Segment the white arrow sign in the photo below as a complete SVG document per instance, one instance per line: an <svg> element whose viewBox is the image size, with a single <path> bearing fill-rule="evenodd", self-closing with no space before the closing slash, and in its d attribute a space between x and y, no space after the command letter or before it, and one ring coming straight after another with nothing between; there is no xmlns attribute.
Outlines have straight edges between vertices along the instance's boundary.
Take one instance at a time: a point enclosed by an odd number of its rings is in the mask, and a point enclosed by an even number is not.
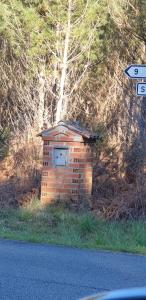
<svg viewBox="0 0 146 300"><path fill-rule="evenodd" d="M146 82L142 83L138 83L136 86L136 92L137 96L145 96L146 94Z"/></svg>
<svg viewBox="0 0 146 300"><path fill-rule="evenodd" d="M129 77L134 79L139 78L146 78L146 65L131 65L125 69L125 74Z"/></svg>

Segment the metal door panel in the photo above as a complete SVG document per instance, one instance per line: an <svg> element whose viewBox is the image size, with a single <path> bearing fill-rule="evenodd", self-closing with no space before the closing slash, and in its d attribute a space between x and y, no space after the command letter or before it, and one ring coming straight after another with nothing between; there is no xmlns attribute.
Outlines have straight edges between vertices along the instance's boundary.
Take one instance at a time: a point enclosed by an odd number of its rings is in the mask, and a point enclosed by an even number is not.
<svg viewBox="0 0 146 300"><path fill-rule="evenodd" d="M66 166L67 162L67 155L68 151L67 149L59 148L55 148L54 151L54 161L56 166Z"/></svg>

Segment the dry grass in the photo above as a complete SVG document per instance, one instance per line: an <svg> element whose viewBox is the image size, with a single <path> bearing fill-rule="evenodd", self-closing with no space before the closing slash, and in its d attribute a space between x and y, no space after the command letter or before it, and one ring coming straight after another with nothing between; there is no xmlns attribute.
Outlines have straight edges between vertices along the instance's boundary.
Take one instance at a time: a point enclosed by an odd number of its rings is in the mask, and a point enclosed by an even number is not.
<svg viewBox="0 0 146 300"><path fill-rule="evenodd" d="M0 208L15 207L15 208L30 202L33 197L39 196L40 185L41 167L41 152L42 148L41 144L37 143L33 137L28 139L24 138L23 140L20 136L19 143L17 139L13 143L10 148L9 154L4 160L0 161Z"/></svg>
<svg viewBox="0 0 146 300"><path fill-rule="evenodd" d="M94 208L97 213L104 218L110 220L139 220L137 219L142 218L144 219L146 215L146 190L142 189L143 190L137 191L133 186L133 190L130 189L125 191L119 191L119 195L107 198L97 198L96 203L94 200Z"/></svg>

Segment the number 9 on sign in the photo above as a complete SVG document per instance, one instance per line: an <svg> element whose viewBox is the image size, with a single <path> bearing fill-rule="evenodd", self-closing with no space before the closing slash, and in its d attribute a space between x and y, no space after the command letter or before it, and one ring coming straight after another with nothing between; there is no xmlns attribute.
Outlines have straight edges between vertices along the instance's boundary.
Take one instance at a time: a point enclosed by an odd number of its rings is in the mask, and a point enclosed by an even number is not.
<svg viewBox="0 0 146 300"><path fill-rule="evenodd" d="M135 68L134 70L134 74L137 75L138 75L138 68Z"/></svg>

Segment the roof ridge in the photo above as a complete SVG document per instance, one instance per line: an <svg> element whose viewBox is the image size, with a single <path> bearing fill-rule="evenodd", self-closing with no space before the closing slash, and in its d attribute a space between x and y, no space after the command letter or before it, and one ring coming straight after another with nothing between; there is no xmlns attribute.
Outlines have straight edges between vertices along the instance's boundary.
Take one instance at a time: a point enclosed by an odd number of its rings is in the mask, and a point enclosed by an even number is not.
<svg viewBox="0 0 146 300"><path fill-rule="evenodd" d="M43 134L47 133L48 131L48 133L54 129L62 125L63 126L75 132L76 132L82 136L89 139L91 138L92 139L96 139L98 137L97 134L88 129L87 129L84 127L80 125L78 121L73 121L65 120L67 121L60 120L62 121L59 121L57 125L53 127L43 130L42 132L37 135L38 136L43 136Z"/></svg>

